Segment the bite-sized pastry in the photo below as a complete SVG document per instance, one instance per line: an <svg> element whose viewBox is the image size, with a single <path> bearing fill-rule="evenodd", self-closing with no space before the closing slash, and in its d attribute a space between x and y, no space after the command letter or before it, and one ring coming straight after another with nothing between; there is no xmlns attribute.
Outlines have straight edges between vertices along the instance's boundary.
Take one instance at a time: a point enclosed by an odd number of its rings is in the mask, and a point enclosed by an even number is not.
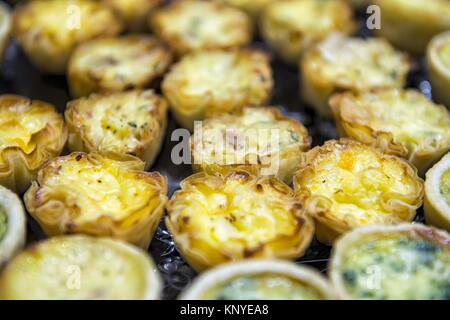
<svg viewBox="0 0 450 320"><path fill-rule="evenodd" d="M75 50L69 61L68 72L68 82L72 97L83 97L95 92L112 92L123 91L135 88L141 89L156 86L172 62L172 55L170 49L159 40L151 36L139 35L129 35L118 38L112 38L106 37L92 40L81 45Z"/></svg>
<svg viewBox="0 0 450 320"><path fill-rule="evenodd" d="M429 79L431 83L432 87L433 98L439 102L444 104L450 109L450 37L450 30L434 37L427 48L427 57L426 55Z"/></svg>
<svg viewBox="0 0 450 320"><path fill-rule="evenodd" d="M100 152L109 151L134 155L138 157L146 163L146 170L152 166L161 148L167 124L167 103L164 98L156 94L151 90L133 90L125 92L100 95L94 94L86 98L81 98L68 103L65 116L69 131L68 146L71 151Z"/></svg>
<svg viewBox="0 0 450 320"><path fill-rule="evenodd" d="M450 232L450 153L449 153L441 159L435 166L426 173L425 190L424 210L426 222L431 225L444 229Z"/></svg>
<svg viewBox="0 0 450 320"><path fill-rule="evenodd" d="M301 256L309 245L314 232L314 226L312 220L303 213L301 204L295 199L292 189L278 179L265 177L257 177L244 171L235 171L226 176L220 175L210 175L204 172L195 174L181 182L181 190L175 192L167 206L168 215L166 224L174 239L178 249L187 262L198 272L227 262L253 258L267 258L294 259Z"/></svg>
<svg viewBox="0 0 450 320"><path fill-rule="evenodd" d="M9 41L10 33L11 29L11 25L10 10L8 6L2 2L0 2L0 63L3 59L4 51L5 51Z"/></svg>
<svg viewBox="0 0 450 320"><path fill-rule="evenodd" d="M181 126L193 130L194 120L201 120L217 112L229 112L247 106L254 106L263 105L268 102L272 94L273 84L272 72L268 56L261 51L245 49L231 51L219 50L193 53L182 58L165 77L162 84L162 90L169 103L174 118Z"/></svg>
<svg viewBox="0 0 450 320"><path fill-rule="evenodd" d="M24 246L26 235L26 215L21 201L18 196L8 189L0 186L0 267L12 257L17 252Z"/></svg>
<svg viewBox="0 0 450 320"><path fill-rule="evenodd" d="M279 0L215 0L221 2L222 2L235 7L244 11L248 14L256 21L257 21L264 8L269 4Z"/></svg>
<svg viewBox="0 0 450 320"><path fill-rule="evenodd" d="M91 39L101 36L114 36L120 33L122 29L122 22L118 19L110 8L98 1L86 0L37 0L26 2L15 9L13 16L13 34L33 64L43 72L53 74L65 74L67 63L71 54L77 45Z"/></svg>
<svg viewBox="0 0 450 320"><path fill-rule="evenodd" d="M372 2L373 4L373 0L344 0L348 3L355 9L362 9L367 8Z"/></svg>
<svg viewBox="0 0 450 320"><path fill-rule="evenodd" d="M297 65L306 49L315 43L319 42L332 32L340 32L344 34L352 34L356 29L356 22L354 21L351 7L343 0L287 0L273 2L267 6L262 14L260 22L262 35L265 40L276 52L285 61L290 64Z"/></svg>
<svg viewBox="0 0 450 320"><path fill-rule="evenodd" d="M298 120L282 115L278 108L272 107L244 107L243 109L232 113L222 113L206 119L199 128L195 128L194 133L191 138L191 147L193 166L194 171L205 171L212 174L217 173L226 174L239 169L251 172L256 175L266 175L275 176L287 183L291 183L293 175L301 159L301 153L309 149L311 143L311 139L306 128Z"/></svg>
<svg viewBox="0 0 450 320"><path fill-rule="evenodd" d="M246 45L252 40L253 28L251 19L243 12L230 6L214 1L186 0L180 0L160 9L156 10L149 20L151 28L155 34L169 44L179 56L196 50L213 49L225 49L239 47Z"/></svg>
<svg viewBox="0 0 450 320"><path fill-rule="evenodd" d="M120 241L106 238L97 238L79 235L56 237L34 244L13 258L6 266L0 276L0 299L5 300L145 300L154 300L159 299L162 288L162 282L153 261L147 253L133 246Z"/></svg>
<svg viewBox="0 0 450 320"><path fill-rule="evenodd" d="M38 169L42 164L50 159L59 155L64 147L67 137L67 130L62 116L58 114L53 105L42 101L28 99L20 96L10 95L2 95L0 98L0 184L20 194L28 188Z"/></svg>
<svg viewBox="0 0 450 320"><path fill-rule="evenodd" d="M140 32L148 30L148 23L147 23L150 13L161 4L162 4L164 0L101 0L106 4L111 7L124 22L127 30L134 32Z"/></svg>
<svg viewBox="0 0 450 320"><path fill-rule="evenodd" d="M349 139L329 140L322 146L316 147L303 155L303 159L294 178L294 187L298 198L305 208L306 213L313 217L316 223L316 235L319 241L326 244L332 244L337 237L357 227L376 224L396 224L412 221L416 214L416 209L422 205L423 193L423 180L417 176L417 170L405 160L391 155L386 155L367 145Z"/></svg>
<svg viewBox="0 0 450 320"><path fill-rule="evenodd" d="M450 2L446 0L375 0L373 2L380 7L380 28L374 30L376 35L385 38L395 46L403 50L409 51L414 54L421 55L424 53L429 42L435 35L450 29Z"/></svg>
<svg viewBox="0 0 450 320"><path fill-rule="evenodd" d="M385 226L381 225L358 228L338 240L334 248L329 267L332 282L340 297L344 299L399 300L450 300L449 288L450 282L450 235L446 232L419 224L402 224L395 226Z"/></svg>
<svg viewBox="0 0 450 320"><path fill-rule="evenodd" d="M198 277L193 282L179 298L183 300L327 300L336 298L335 291L325 278L318 272L308 267L297 265L292 262L277 260L257 260L244 261L226 264L213 269L202 274Z"/></svg>
<svg viewBox="0 0 450 320"><path fill-rule="evenodd" d="M330 100L330 105L333 111L340 135L349 137L369 145L375 146L385 153L404 157L417 167L420 175L424 176L425 172L450 149L450 114L446 108L435 104L429 100L420 92L416 90L407 90L391 89L364 93L355 93L347 92L333 96Z"/></svg>
<svg viewBox="0 0 450 320"><path fill-rule="evenodd" d="M107 236L123 240L144 248L148 247L163 213L167 198L167 179L156 172L144 172L144 163L135 157L114 153L103 156L96 153L87 154L80 152L76 152L67 156L56 158L49 162L39 170L36 180L25 194L24 199L27 210L40 225L48 236L79 233L97 236Z"/></svg>
<svg viewBox="0 0 450 320"><path fill-rule="evenodd" d="M345 37L341 34L333 34L307 51L301 63L301 92L305 101L313 107L321 116L331 117L332 113L328 101L332 94L344 91L361 92L377 89L402 88L405 84L407 75L411 67L408 56L396 51L383 39L372 38L366 39Z"/></svg>

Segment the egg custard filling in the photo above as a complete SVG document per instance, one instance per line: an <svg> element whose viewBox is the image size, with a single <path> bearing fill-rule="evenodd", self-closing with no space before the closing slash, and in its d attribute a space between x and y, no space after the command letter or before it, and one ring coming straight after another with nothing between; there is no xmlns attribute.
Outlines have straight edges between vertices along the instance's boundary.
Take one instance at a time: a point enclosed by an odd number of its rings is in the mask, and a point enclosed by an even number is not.
<svg viewBox="0 0 450 320"><path fill-rule="evenodd" d="M448 169L442 176L440 182L440 191L442 196L445 200L449 207L450 207L450 169Z"/></svg>
<svg viewBox="0 0 450 320"><path fill-rule="evenodd" d="M54 159L39 171L37 179L25 195L25 203L29 212L41 225L48 235L54 235L70 233L82 233L100 236L110 236L125 240L143 247L147 247L161 216L166 199L167 185L165 178L155 172L151 173L143 172L143 163L134 157L122 157L114 154L109 158L95 154L73 153L67 156Z"/></svg>
<svg viewBox="0 0 450 320"><path fill-rule="evenodd" d="M201 298L203 300L289 300L319 300L323 297L317 290L283 274L267 274L244 275L229 279L224 283L219 284L204 292Z"/></svg>
<svg viewBox="0 0 450 320"><path fill-rule="evenodd" d="M397 224L404 221L410 221L414 218L417 208L421 206L423 194L423 183L412 166L400 158L385 155L375 149L354 141L353 140L327 141L324 146L313 149L307 153L306 157L294 179L294 185L299 199L306 205L307 211L311 213L318 223L317 230L319 240L329 244L339 235L349 230L359 226L374 224Z"/></svg>
<svg viewBox="0 0 450 320"><path fill-rule="evenodd" d="M439 52L439 56L442 62L445 66L446 68L450 70L450 41L447 41L441 48Z"/></svg>
<svg viewBox="0 0 450 320"><path fill-rule="evenodd" d="M3 208L0 205L0 242L4 236L5 235L7 230L8 222L7 216Z"/></svg>
<svg viewBox="0 0 450 320"><path fill-rule="evenodd" d="M434 300L441 299L446 300L450 299L450 250L448 239L446 244L433 241L418 234L399 233L395 234L378 235L369 237L366 241L357 243L346 248L341 257L341 265L339 269L345 288L350 296L357 299L427 299Z"/></svg>
<svg viewBox="0 0 450 320"><path fill-rule="evenodd" d="M111 300L122 299L157 299L160 287L159 278L153 271L154 265L145 252L121 242L106 238L93 238L85 236L70 236L68 237L56 237L36 244L22 252L12 259L0 276L0 298L5 299L42 299L46 300L61 299ZM149 286L153 287L150 294Z"/></svg>
<svg viewBox="0 0 450 320"><path fill-rule="evenodd" d="M203 172L194 175L183 181L181 190L176 192L167 207L168 213L167 224L182 254L195 269L202 270L225 262L257 257L277 257L289 259L300 256L311 239L313 227L308 217L303 216L290 188L279 180L265 177L257 178L245 172L235 171L226 176L212 176Z"/></svg>

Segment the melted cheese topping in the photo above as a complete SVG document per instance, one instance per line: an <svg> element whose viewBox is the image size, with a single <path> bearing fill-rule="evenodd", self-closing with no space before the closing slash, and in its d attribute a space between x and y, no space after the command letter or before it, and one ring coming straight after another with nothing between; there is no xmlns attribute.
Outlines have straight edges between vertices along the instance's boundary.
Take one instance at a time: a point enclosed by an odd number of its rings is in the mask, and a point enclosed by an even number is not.
<svg viewBox="0 0 450 320"><path fill-rule="evenodd" d="M168 42L179 51L188 51L209 48L227 48L244 45L251 40L251 23L248 17L242 12L236 9L218 3L193 0L185 0L174 4L164 9L157 11L152 20L154 30L157 35Z"/></svg>
<svg viewBox="0 0 450 320"><path fill-rule="evenodd" d="M282 151L291 150L302 151L306 150L309 144L309 139L306 130L300 130L298 126L294 126L291 119L278 119L271 109L263 108L245 108L241 115L236 115L224 114L220 116L214 117L203 122L201 140L199 144L194 144L194 159L201 159L203 163L236 164L244 164L248 162L248 155L257 155L262 159Z"/></svg>
<svg viewBox="0 0 450 320"><path fill-rule="evenodd" d="M448 41L440 48L439 52L439 56L446 68L450 70L450 41Z"/></svg>
<svg viewBox="0 0 450 320"><path fill-rule="evenodd" d="M310 64L310 68L316 76L324 79L329 82L356 89L359 91L364 89L378 87L398 87L402 86L405 76L410 68L404 55L395 51L386 41L374 38L365 40L357 38L347 38L341 35L333 34L320 43L313 52L318 54L308 56L310 57L304 62Z"/></svg>
<svg viewBox="0 0 450 320"><path fill-rule="evenodd" d="M238 8L245 11L250 14L254 16L257 16L268 4L273 2L277 0L217 0L223 2Z"/></svg>
<svg viewBox="0 0 450 320"><path fill-rule="evenodd" d="M106 7L94 1L80 0L46 0L44 1L35 1L28 3L24 9L23 14L17 16L17 27L19 32L27 32L29 38L40 39L44 39L46 43L65 48L70 48L76 44L80 43L97 35L104 34L105 27L116 21L111 11Z"/></svg>
<svg viewBox="0 0 450 320"><path fill-rule="evenodd" d="M40 103L27 103L20 101L23 103L10 104L6 107L0 107L0 153L7 148L18 148L28 155L35 151L38 144L44 142L36 140L36 135L46 129L48 125L56 121L60 122L61 120L59 116L51 106ZM0 164L4 163L3 157L0 157Z"/></svg>
<svg viewBox="0 0 450 320"><path fill-rule="evenodd" d="M322 298L320 293L313 288L299 281L283 275L270 274L243 275L230 279L225 283L218 284L205 292L202 297L203 300L319 300Z"/></svg>
<svg viewBox="0 0 450 320"><path fill-rule="evenodd" d="M450 169L449 169L441 176L440 183L440 191L447 204L450 206Z"/></svg>
<svg viewBox="0 0 450 320"><path fill-rule="evenodd" d="M103 96L92 96L92 97L75 101L70 110L74 127L80 132L84 139L88 141L96 150L105 151L112 151L126 153L138 153L139 150L147 147L148 140L152 137L154 132L158 132L163 129L162 119L159 118L161 114L165 115L165 102L157 95L149 91L140 92L130 91L131 92L120 93Z"/></svg>
<svg viewBox="0 0 450 320"><path fill-rule="evenodd" d="M176 222L179 232L194 239L205 243L219 252L224 251L234 256L248 256L247 252L258 251L266 243L285 237L292 236L299 228L298 217L293 209L295 200L292 196L284 194L276 189L269 182L255 187L233 178L226 178L225 182L220 189L213 183L198 179L190 182L190 187L182 193L174 196L171 202L178 207L180 211L169 213L169 219ZM218 177L214 178L210 176L210 179L223 179Z"/></svg>
<svg viewBox="0 0 450 320"><path fill-rule="evenodd" d="M352 227L370 224L382 223L386 224L395 223L411 219L409 207L401 211L394 212L386 206L391 200L398 199L416 192L418 181L406 173L405 166L400 164L397 158L383 157L372 149L362 144L338 145L314 161L314 174L300 179L301 188L308 190L313 197L325 197L331 201L331 206L326 215L330 219L344 220Z"/></svg>
<svg viewBox="0 0 450 320"><path fill-rule="evenodd" d="M106 299L138 299L143 298L146 288L146 267L142 262L143 257L125 247L118 246L112 240L96 239L84 237L61 237L39 243L15 257L0 279L1 297L7 299Z"/></svg>
<svg viewBox="0 0 450 320"><path fill-rule="evenodd" d="M130 87L140 87L146 85L154 78L164 72L170 63L171 59L170 54L163 44L151 37L131 35L119 38L105 38L94 40L84 44L76 50L70 62L70 72L76 72L96 80L99 84L101 89L111 91L118 91L126 89Z"/></svg>
<svg viewBox="0 0 450 320"><path fill-rule="evenodd" d="M406 8L410 11L417 12L422 15L425 14L429 14L441 16L446 16L446 17L450 16L450 4L448 0L428 0L425 2L422 0L384 0L387 2L392 2L392 5L401 7Z"/></svg>
<svg viewBox="0 0 450 320"><path fill-rule="evenodd" d="M411 237L407 235L399 234L395 236L384 236L349 247L343 254L342 267L340 271L347 289L352 297L366 299L398 299L402 300L421 299L442 299L446 300L450 299L450 249L420 237Z"/></svg>
<svg viewBox="0 0 450 320"><path fill-rule="evenodd" d="M0 242L6 233L8 224L7 217L5 210L1 207L0 208Z"/></svg>
<svg viewBox="0 0 450 320"><path fill-rule="evenodd" d="M343 107L350 109L346 112L352 112L350 108L355 110L357 122L370 126L373 130L380 131L389 132L393 134L395 140L403 144L410 152L414 152L434 148L442 148L450 143L450 115L446 109L439 107L429 100L419 92L411 90L405 91L393 90L376 93L361 94L355 101L357 105L353 104Z"/></svg>
<svg viewBox="0 0 450 320"><path fill-rule="evenodd" d="M263 103L269 98L273 83L271 71L268 59L265 54L255 51L237 51L233 52L219 51L197 53L184 57L172 70L166 77L163 84L163 90L166 97L175 102L174 106L185 111L191 109L200 109L206 107L201 104L189 105L177 99L178 95L184 95L187 101L191 98L201 98L208 97L212 102L221 103L216 108L223 107L225 112L243 104L254 105L259 105ZM212 110L207 107L207 112L220 111L216 109Z"/></svg>
<svg viewBox="0 0 450 320"><path fill-rule="evenodd" d="M75 153L67 157L58 158L50 163L48 167L44 168L46 174L38 181L42 189L38 192L47 193L50 198L54 197L63 200L67 206L73 207L77 215L74 219L74 224L80 224L92 221L96 221L103 216L107 216L119 221L127 217L132 213L137 212L141 209L146 208L152 203L153 199L159 195L159 190L147 179L137 171L129 171L122 162L105 158L90 159L85 155Z"/></svg>

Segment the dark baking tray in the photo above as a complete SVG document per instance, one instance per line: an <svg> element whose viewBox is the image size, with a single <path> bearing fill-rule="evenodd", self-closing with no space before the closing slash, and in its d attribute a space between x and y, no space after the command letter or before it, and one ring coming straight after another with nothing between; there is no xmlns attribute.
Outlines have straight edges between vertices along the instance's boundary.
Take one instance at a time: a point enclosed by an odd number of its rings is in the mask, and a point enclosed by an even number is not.
<svg viewBox="0 0 450 320"><path fill-rule="evenodd" d="M65 106L70 99L65 76L49 76L41 75L28 61L24 54L15 41L11 41L6 51L5 58L0 70L0 93L18 94L34 99L39 99L53 103L60 112L64 112ZM272 63L274 72L275 88L271 104L280 106L284 113L301 121L308 129L313 139L313 146L320 145L325 141L336 137L335 125L332 121L319 118L299 97L299 83L298 70L274 59ZM196 276L195 271L189 267L178 253L172 239L162 221L149 248L149 253L154 259L165 282L163 299L175 299L178 295ZM172 118L170 118L164 145L155 165L150 171L159 171L169 179L169 196L179 188L179 182L193 173L190 165L173 165L170 156L172 148L177 142L172 142L170 138L171 132L177 127ZM303 257L297 260L297 263L309 265L325 273L330 252L330 248L314 240ZM417 88L431 98L431 87L426 78L426 73L422 59L414 58L414 69L409 76L408 87ZM45 238L37 223L29 217L29 232L28 241L32 242ZM364 27L365 13L358 13L361 28L357 35L364 37L370 36L370 32ZM269 48L259 39L255 39L253 46L263 49L273 56ZM416 221L422 221L424 217L420 209Z"/></svg>

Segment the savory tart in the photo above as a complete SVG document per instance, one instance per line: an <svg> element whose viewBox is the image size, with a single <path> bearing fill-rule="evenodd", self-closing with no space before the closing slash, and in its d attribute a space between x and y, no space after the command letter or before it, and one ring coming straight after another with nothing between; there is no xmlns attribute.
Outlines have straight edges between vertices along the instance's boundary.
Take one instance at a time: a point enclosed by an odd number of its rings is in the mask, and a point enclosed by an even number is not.
<svg viewBox="0 0 450 320"><path fill-rule="evenodd" d="M32 62L41 71L52 74L64 74L69 57L77 45L88 40L101 36L116 36L122 29L122 23L114 14L111 9L98 1L84 0L37 0L26 2L15 9L13 16L13 34Z"/></svg>
<svg viewBox="0 0 450 320"><path fill-rule="evenodd" d="M164 0L101 0L106 4L112 8L116 13L124 22L127 30L134 32L140 32L148 30L148 24L147 22L151 12L161 4Z"/></svg>
<svg viewBox="0 0 450 320"><path fill-rule="evenodd" d="M441 159L433 168L428 171L426 175L424 208L425 218L427 223L446 230L450 232L450 153L449 153Z"/></svg>
<svg viewBox="0 0 450 320"><path fill-rule="evenodd" d="M252 31L253 27L250 18L243 12L237 9L218 2L211 1L189 0L183 0L181 1L176 1L169 5L157 10L151 17L149 21L152 29L156 35L168 43L175 51L179 56L194 51L208 49L225 49L243 46L248 44L252 38Z"/></svg>
<svg viewBox="0 0 450 320"><path fill-rule="evenodd" d="M3 59L4 51L5 51L9 40L11 28L11 24L10 11L9 7L2 2L0 4L0 63Z"/></svg>
<svg viewBox="0 0 450 320"><path fill-rule="evenodd" d="M375 30L376 35L386 38L395 46L401 49L421 56L425 51L428 43L435 35L450 29L450 2L446 0L374 0L374 3L380 7L380 22L381 28Z"/></svg>
<svg viewBox="0 0 450 320"><path fill-rule="evenodd" d="M436 100L444 104L450 109L450 93L448 89L450 86L450 30L436 36L430 43L427 49L427 62L429 79L432 85L433 97Z"/></svg>
<svg viewBox="0 0 450 320"><path fill-rule="evenodd" d="M266 104L271 97L273 86L272 72L268 56L261 51L245 49L231 51L217 50L193 53L182 58L165 77L162 84L162 90L169 103L174 118L181 126L193 130L194 120L201 120L217 112L229 112L247 105L256 106Z"/></svg>
<svg viewBox="0 0 450 320"><path fill-rule="evenodd" d="M202 274L194 280L193 284L179 297L183 300L322 300L335 299L336 297L334 290L325 278L318 272L313 269L290 262L277 260L257 260L244 261L226 264L213 269Z"/></svg>
<svg viewBox="0 0 450 320"><path fill-rule="evenodd" d="M161 148L167 124L167 103L164 98L156 94L151 90L135 90L124 92L100 95L94 94L86 98L82 98L69 102L65 114L66 121L69 131L68 146L71 151L100 152L107 151L130 154L138 157L146 163L146 170L152 166Z"/></svg>
<svg viewBox="0 0 450 320"><path fill-rule="evenodd" d="M81 233L96 236L108 236L126 241L144 248L148 247L162 215L167 199L167 179L156 172L149 173L143 171L144 163L135 157L116 154L109 154L102 156L96 153L87 154L78 152L66 156L53 159L39 170L37 178L23 197L28 211L39 224L47 235L52 236L63 234Z"/></svg>
<svg viewBox="0 0 450 320"><path fill-rule="evenodd" d="M21 201L18 196L8 189L0 186L0 267L24 246L26 234L26 215Z"/></svg>
<svg viewBox="0 0 450 320"><path fill-rule="evenodd" d="M271 258L294 259L302 255L312 239L314 228L312 220L303 213L301 205L295 198L292 189L278 179L265 177L256 177L244 171L235 171L226 176L220 175L210 175L204 172L195 174L184 180L181 184L181 190L175 192L167 206L168 215L166 224L174 239L179 251L189 264L198 272L226 262L252 258Z"/></svg>
<svg viewBox="0 0 450 320"><path fill-rule="evenodd" d="M362 9L367 7L371 4L372 0L344 0L347 2L355 9Z"/></svg>
<svg viewBox="0 0 450 320"><path fill-rule="evenodd" d="M301 64L301 73L302 83L301 92L305 101L315 108L320 115L331 118L332 113L327 102L333 93L345 91L360 92L376 89L395 88L402 88L405 84L407 75L410 69L410 63L408 57L402 53L396 51L383 39L372 38L368 39L350 38L340 34L333 34L306 52Z"/></svg>
<svg viewBox="0 0 450 320"><path fill-rule="evenodd" d="M246 12L248 14L256 21L257 21L264 8L269 4L279 0L216 0L227 4L235 7Z"/></svg>
<svg viewBox="0 0 450 320"><path fill-rule="evenodd" d="M112 38L106 37L89 41L79 46L74 52L69 61L68 70L68 81L72 97L83 97L95 92L114 92L137 88L145 88L153 86L158 83L172 62L172 55L170 49L164 44L154 37L142 35L129 35L118 38Z"/></svg>
<svg viewBox="0 0 450 320"><path fill-rule="evenodd" d="M67 137L67 130L62 117L51 104L36 100L30 100L21 96L9 95L2 95L0 98L0 184L20 194L27 189L41 164L54 157L58 156L61 152L65 144Z"/></svg>
<svg viewBox="0 0 450 320"><path fill-rule="evenodd" d="M423 191L423 180L417 176L417 170L405 160L391 155L386 155L367 145L349 139L329 140L322 146L316 147L303 155L303 159L294 178L294 185L297 196L305 208L306 213L312 216L316 223L316 235L319 241L326 244L332 244L338 236L360 226L378 224L397 224L404 222L412 221L416 214L416 209L422 205Z"/></svg>
<svg viewBox="0 0 450 320"><path fill-rule="evenodd" d="M162 288L162 282L156 270L154 263L147 253L133 246L120 241L106 238L96 238L79 235L56 237L34 244L13 258L2 272L0 278L0 299L9 300L116 300L120 299L135 300L139 299L152 300L159 299Z"/></svg>
<svg viewBox="0 0 450 320"><path fill-rule="evenodd" d="M333 111L340 134L381 149L384 153L396 155L406 158L417 167L421 176L450 149L450 114L446 108L435 104L417 90L408 90L391 89L364 93L353 93L349 92L333 96L330 101L330 105Z"/></svg>
<svg viewBox="0 0 450 320"><path fill-rule="evenodd" d="M329 268L332 282L341 298L348 299L403 300L446 300L450 299L450 235L445 232L419 224L403 224L396 226L371 226L357 229L341 238L334 248Z"/></svg>
<svg viewBox="0 0 450 320"><path fill-rule="evenodd" d="M354 20L351 7L343 0L288 0L273 2L267 6L262 14L261 21L261 31L264 39L276 52L285 61L290 64L297 65L306 49L315 43L320 41L333 32L340 32L346 34L351 34L356 28L356 24Z"/></svg>
<svg viewBox="0 0 450 320"><path fill-rule="evenodd" d="M278 108L272 107L246 107L233 113L221 113L205 120L199 129L195 128L191 140L191 148L194 171L205 171L212 174L217 173L226 174L239 169L247 171L257 175L272 175L288 183L292 183L292 177L301 159L301 153L309 149L311 141L307 130L299 121L282 115Z"/></svg>

